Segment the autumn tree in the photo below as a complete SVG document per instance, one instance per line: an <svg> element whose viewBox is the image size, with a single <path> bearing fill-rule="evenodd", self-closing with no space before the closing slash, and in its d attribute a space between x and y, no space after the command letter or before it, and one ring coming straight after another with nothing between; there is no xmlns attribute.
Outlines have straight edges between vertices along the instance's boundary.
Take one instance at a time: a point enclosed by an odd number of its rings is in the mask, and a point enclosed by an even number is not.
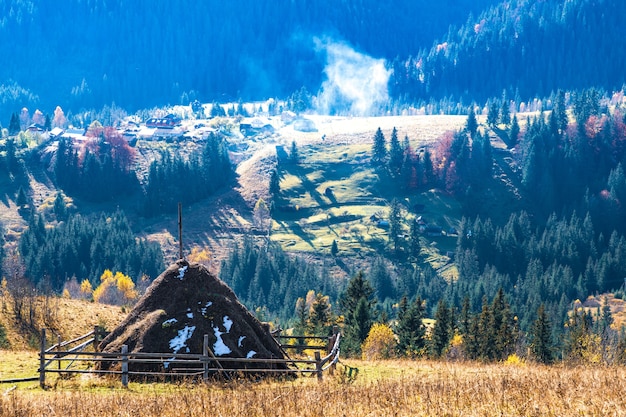
<svg viewBox="0 0 626 417"><path fill-rule="evenodd" d="M61 107L57 106L54 111L54 117L53 115L52 125L53 127L64 128L67 126L67 119Z"/></svg>
<svg viewBox="0 0 626 417"><path fill-rule="evenodd" d="M365 340L362 345L362 360L372 360L389 359L395 356L397 348L397 342L392 329L388 325L381 323L375 323L372 326Z"/></svg>
<svg viewBox="0 0 626 417"><path fill-rule="evenodd" d="M101 282L99 286L93 291L93 297L95 302L114 305L129 305L137 298L138 294L135 288L135 284L129 276L119 272L113 273L108 269L103 272L100 278Z"/></svg>

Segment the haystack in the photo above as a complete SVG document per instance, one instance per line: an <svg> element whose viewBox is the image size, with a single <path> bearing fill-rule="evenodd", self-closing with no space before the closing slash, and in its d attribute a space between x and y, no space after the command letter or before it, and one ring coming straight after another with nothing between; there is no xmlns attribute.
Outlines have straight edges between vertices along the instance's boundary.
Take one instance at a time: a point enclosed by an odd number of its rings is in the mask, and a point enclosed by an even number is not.
<svg viewBox="0 0 626 417"><path fill-rule="evenodd" d="M283 354L278 344L269 332L269 328L256 319L237 298L233 291L223 282L202 265L180 260L168 268L154 281L123 322L102 341L99 348L102 352L120 353L122 345L127 345L129 352L163 353L173 358L178 354L187 353L202 354L204 335L208 335L210 348L215 357L276 359L284 359ZM285 368L274 364L270 366L263 363L242 363L229 361L221 363L224 369L258 368ZM129 370L158 372L166 370L168 364L137 364L129 363ZM102 362L100 367L107 370L112 363Z"/></svg>

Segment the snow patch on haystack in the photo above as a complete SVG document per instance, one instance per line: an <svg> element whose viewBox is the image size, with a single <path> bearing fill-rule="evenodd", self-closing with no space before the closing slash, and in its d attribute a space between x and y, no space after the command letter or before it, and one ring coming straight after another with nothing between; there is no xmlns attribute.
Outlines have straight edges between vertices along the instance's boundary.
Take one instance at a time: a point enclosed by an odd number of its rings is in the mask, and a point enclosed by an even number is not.
<svg viewBox="0 0 626 417"><path fill-rule="evenodd" d="M185 326L184 328L178 331L177 336L170 340L169 345L173 352L173 353L177 353L183 348L187 347L186 345L187 341L191 338L197 326Z"/></svg>

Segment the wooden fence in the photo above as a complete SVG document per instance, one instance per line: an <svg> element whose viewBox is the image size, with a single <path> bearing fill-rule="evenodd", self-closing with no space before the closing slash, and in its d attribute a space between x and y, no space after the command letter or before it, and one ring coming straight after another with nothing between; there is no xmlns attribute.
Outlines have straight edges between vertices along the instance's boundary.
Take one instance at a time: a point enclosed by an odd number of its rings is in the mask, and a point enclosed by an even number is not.
<svg viewBox="0 0 626 417"><path fill-rule="evenodd" d="M320 381L325 371L332 373L339 358L339 349L341 334L337 332L329 337L307 336L274 336L285 355L286 359L274 359L215 357L209 346L209 335L204 335L203 354L187 354L128 352L127 346L123 345L119 353L98 352L98 345L103 336L102 330L96 327L92 332L68 341L60 341L56 344L46 349L46 329L41 330L41 348L39 356L39 386L45 389L46 373L75 374L85 373L103 375L119 375L123 386L128 387L129 376L158 377L170 378L177 377L196 377L206 381L212 376L228 378L237 373L245 374L249 373L278 375L285 374L316 375ZM147 364L160 364L168 372L148 372L128 370L134 366ZM287 351L294 349L300 350L307 349L313 350L314 359L290 358ZM120 363L118 368L105 370L95 369L94 365L99 362ZM279 340L289 340L304 341L319 340L323 345L307 343L281 344ZM327 354L322 357L321 352L325 350ZM254 366L248 369L247 364Z"/></svg>

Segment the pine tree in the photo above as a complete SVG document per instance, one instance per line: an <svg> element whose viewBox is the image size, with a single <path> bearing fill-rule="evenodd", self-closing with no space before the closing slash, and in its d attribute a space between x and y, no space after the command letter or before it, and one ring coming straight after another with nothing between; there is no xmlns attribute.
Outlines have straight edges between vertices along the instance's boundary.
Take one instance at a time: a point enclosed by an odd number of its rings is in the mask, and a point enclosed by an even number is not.
<svg viewBox="0 0 626 417"><path fill-rule="evenodd" d="M426 330L423 322L424 308L422 300L418 297L416 300L409 304L405 295L400 302L400 306L398 314L398 322L396 330L396 334L398 337L398 343L397 348L398 354L413 357L421 355L425 347L425 338Z"/></svg>
<svg viewBox="0 0 626 417"><path fill-rule="evenodd" d="M22 208L26 205L28 204L28 198L22 186L20 184L20 186L17 193L15 203L18 207Z"/></svg>
<svg viewBox="0 0 626 417"><path fill-rule="evenodd" d="M440 358L446 351L449 345L453 335L453 318L451 309L449 309L445 300L439 300L435 314L435 323L432 330L429 348L431 357Z"/></svg>
<svg viewBox="0 0 626 417"><path fill-rule="evenodd" d="M397 133L397 129L394 127L392 131L390 142L389 163L389 168L390 172L394 175L399 175L401 170L404 158L404 151L400 144Z"/></svg>
<svg viewBox="0 0 626 417"><path fill-rule="evenodd" d="M510 308L505 299L504 291L501 287L492 301L492 309L493 327L491 331L495 334L495 342L494 359L505 359L514 351L516 335L515 328L511 314Z"/></svg>
<svg viewBox="0 0 626 417"><path fill-rule="evenodd" d="M517 145L519 137L520 129L518 122L517 116L515 115L514 115L512 120L510 129L509 134L509 147L514 147Z"/></svg>
<svg viewBox="0 0 626 417"><path fill-rule="evenodd" d="M308 316L307 327L310 333L314 335L327 335L331 333L333 322L331 307L328 296L325 296L320 293L317 293L311 305Z"/></svg>
<svg viewBox="0 0 626 417"><path fill-rule="evenodd" d="M498 108L498 104L496 100L495 99L490 101L487 118L487 123L490 127L494 128L496 125L498 121L499 112Z"/></svg>
<svg viewBox="0 0 626 417"><path fill-rule="evenodd" d="M409 256L416 260L419 257L421 248L420 241L419 226L417 218L413 218L410 226L409 239Z"/></svg>
<svg viewBox="0 0 626 417"><path fill-rule="evenodd" d="M533 324L530 335L531 341L531 351L535 359L540 362L546 364L552 363L554 359L554 345L552 339L552 325L546 313L544 304L542 303L537 311L537 317Z"/></svg>
<svg viewBox="0 0 626 417"><path fill-rule="evenodd" d="M506 91L504 91L503 94L500 112L500 123L505 125L507 126L509 125L511 121L510 110L510 104L506 94Z"/></svg>
<svg viewBox="0 0 626 417"><path fill-rule="evenodd" d="M372 160L374 164L382 164L385 160L387 155L386 142L385 138L380 127L376 131L374 138L372 152Z"/></svg>
<svg viewBox="0 0 626 417"><path fill-rule="evenodd" d="M360 270L348 283L345 291L341 296L339 301L340 307L344 317L344 350L348 356L360 354L362 341L364 341L374 320L374 310L376 302L374 289L366 279Z"/></svg>
<svg viewBox="0 0 626 417"><path fill-rule="evenodd" d="M401 207L400 202L396 199L394 199L391 204L389 219L389 242L393 244L394 251L397 253L398 251L402 232L401 213Z"/></svg>
<svg viewBox="0 0 626 417"><path fill-rule="evenodd" d="M274 199L275 200L278 196L280 192L280 177L277 169L273 169L270 175L269 190L269 192L273 200Z"/></svg>
<svg viewBox="0 0 626 417"><path fill-rule="evenodd" d="M472 138L475 136L478 128L478 124L473 106L471 106L466 122L465 126L465 130L469 133Z"/></svg>
<svg viewBox="0 0 626 417"><path fill-rule="evenodd" d="M12 136L17 135L20 131L21 130L19 117L17 113L12 113L11 118L9 123L8 132L10 136Z"/></svg>
<svg viewBox="0 0 626 417"><path fill-rule="evenodd" d="M55 216L58 221L63 221L67 220L68 215L66 206L65 201L61 192L57 192L54 202L53 209Z"/></svg>

